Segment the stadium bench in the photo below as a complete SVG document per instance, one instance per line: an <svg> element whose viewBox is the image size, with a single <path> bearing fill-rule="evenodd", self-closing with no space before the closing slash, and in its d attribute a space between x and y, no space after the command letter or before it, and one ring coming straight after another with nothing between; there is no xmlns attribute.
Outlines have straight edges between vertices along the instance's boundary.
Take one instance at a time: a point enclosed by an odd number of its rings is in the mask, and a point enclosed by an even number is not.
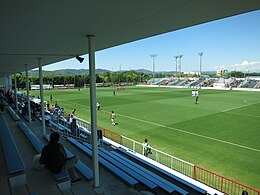
<svg viewBox="0 0 260 195"><path fill-rule="evenodd" d="M12 117L15 121L20 121L20 118L10 106L8 106L7 109Z"/></svg>
<svg viewBox="0 0 260 195"><path fill-rule="evenodd" d="M113 173L119 177L130 186L134 186L134 185L138 184L138 181L124 172L118 168L101 157L98 157L98 159L101 165L102 165L112 172ZM67 140L71 143L75 145L85 153L91 157L92 157L92 151L74 139L75 138L68 137Z"/></svg>
<svg viewBox="0 0 260 195"><path fill-rule="evenodd" d="M168 176L176 181L177 181L185 185L202 194L207 194L207 191L191 183L176 176L156 166L151 163L148 162L138 157L137 156L126 151L125 149L117 147L116 149L121 152L139 161L140 162L144 163L144 164L149 166L154 169Z"/></svg>
<svg viewBox="0 0 260 195"><path fill-rule="evenodd" d="M40 140L31 130L24 122L20 122L18 125L29 140L32 144L38 153L42 153L41 152L44 146ZM62 171L62 172L55 174L53 174L55 180L59 182L59 181L68 180L69 178L69 176L67 172L66 171Z"/></svg>
<svg viewBox="0 0 260 195"><path fill-rule="evenodd" d="M18 125L29 140L31 142L38 153L41 153L43 146L44 148L44 144L42 144L40 140L31 130L24 122L20 122Z"/></svg>
<svg viewBox="0 0 260 195"><path fill-rule="evenodd" d="M53 130L57 130L62 133L71 133L71 130L67 127L63 126L65 125L59 124L58 124L50 120L50 122L49 122L51 126L51 127Z"/></svg>
<svg viewBox="0 0 260 195"><path fill-rule="evenodd" d="M109 162L113 164L117 167L119 168L134 178L138 181L142 183L146 186L151 189L154 189L158 187L158 185L153 182L134 170L131 169L123 164L112 158L108 155L106 155L99 147L99 156L103 158ZM91 150L92 150L92 146L91 145L87 143L83 143L83 145L87 147Z"/></svg>
<svg viewBox="0 0 260 195"><path fill-rule="evenodd" d="M93 178L93 171L86 165L81 161L79 159L78 161L75 165L75 168L88 180L94 179ZM68 157L72 157L74 156L69 150L65 148L65 150L67 154ZM44 137L49 143L50 140L50 136L49 134L45 134Z"/></svg>
<svg viewBox="0 0 260 195"><path fill-rule="evenodd" d="M9 181L12 187L13 185L20 184L18 185L26 184L27 182L25 171L25 166L20 154L20 153L16 145L7 123L3 115L1 113L0 116L0 136L4 154L8 171L8 172L10 176Z"/></svg>
<svg viewBox="0 0 260 195"><path fill-rule="evenodd" d="M146 177L150 179L157 184L164 190L169 193L176 191L181 194L185 195L189 193L188 192L175 185L163 178L145 168L136 163L121 155L115 152L114 151L110 152L106 150L102 149L102 151L106 153L116 160L130 167Z"/></svg>
<svg viewBox="0 0 260 195"><path fill-rule="evenodd" d="M91 135L90 131L86 130L87 129L83 127L79 127L78 126L79 134L82 138L86 139ZM111 143L107 141L106 141L103 139L100 140L100 141L108 146L111 146Z"/></svg>

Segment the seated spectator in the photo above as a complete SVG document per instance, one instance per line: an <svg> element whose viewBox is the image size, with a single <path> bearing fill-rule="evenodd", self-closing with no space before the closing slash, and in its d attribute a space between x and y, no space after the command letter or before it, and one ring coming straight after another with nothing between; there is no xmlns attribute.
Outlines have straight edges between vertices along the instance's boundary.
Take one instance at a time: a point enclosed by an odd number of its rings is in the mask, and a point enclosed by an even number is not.
<svg viewBox="0 0 260 195"><path fill-rule="evenodd" d="M42 150L40 161L41 164L45 164L49 169L51 172L56 174L66 169L67 170L69 174L71 179L71 183L74 184L82 180L82 178L79 178L76 173L75 170L74 166L77 162L79 157L75 156L70 158L68 158L64 148L62 144L60 143L59 142L60 135L56 132L55 132L50 135L50 140L49 144L44 146Z"/></svg>

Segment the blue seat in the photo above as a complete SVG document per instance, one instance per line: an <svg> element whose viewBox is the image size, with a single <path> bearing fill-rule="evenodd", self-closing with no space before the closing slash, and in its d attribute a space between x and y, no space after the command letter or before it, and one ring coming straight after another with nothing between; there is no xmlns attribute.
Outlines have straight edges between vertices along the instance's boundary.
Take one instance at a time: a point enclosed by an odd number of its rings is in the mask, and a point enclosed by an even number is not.
<svg viewBox="0 0 260 195"><path fill-rule="evenodd" d="M150 189L154 189L158 187L158 186L153 180L151 177L146 177L140 172L136 171L136 169L132 169L127 166L123 164L119 161L115 159L114 159L100 150L99 151L99 155L122 170L134 178L141 183L142 183ZM173 189L172 193L174 191Z"/></svg>
<svg viewBox="0 0 260 195"><path fill-rule="evenodd" d="M1 113L0 118L0 133L1 141L3 149L6 162L8 170L9 175L13 174L20 173L25 171L25 166L18 149L14 141L13 137L11 133L8 125L3 115Z"/></svg>
<svg viewBox="0 0 260 195"><path fill-rule="evenodd" d="M42 153L41 152L44 146L40 140L31 130L24 122L20 122L18 125L29 140L32 144L38 153ZM57 174L53 174L54 177L56 181L60 181L69 179L69 175L68 175L67 171L63 171Z"/></svg>
<svg viewBox="0 0 260 195"><path fill-rule="evenodd" d="M79 159L78 162L75 164L75 168L88 180L94 179L93 178L93 171L86 165L81 161ZM65 148L65 152L66 151L68 157L72 157L74 156L69 150ZM44 137L49 143L50 140L50 136L49 134L45 134Z"/></svg>
<svg viewBox="0 0 260 195"><path fill-rule="evenodd" d="M101 164L113 173L119 177L130 186L134 186L134 185L138 184L138 181L132 177L127 174L123 171L101 157L99 155L98 159L100 164ZM84 145L75 140L74 138L68 137L68 141L75 145L88 155L91 157L92 157L92 151L84 146Z"/></svg>
<svg viewBox="0 0 260 195"><path fill-rule="evenodd" d="M154 189L159 186L153 182L145 177L143 176L144 175L139 173L135 170L133 170L116 160L112 158L108 155L106 155L103 151L99 149L99 156L100 156L109 162L113 164L117 167L119 168L134 178L138 181L142 183L146 186L151 189ZM83 145L84 145L90 149L92 149L92 147L91 145L87 143L83 143Z"/></svg>
<svg viewBox="0 0 260 195"><path fill-rule="evenodd" d="M7 109L11 115L14 120L16 121L20 121L20 118L10 106L8 106Z"/></svg>
<svg viewBox="0 0 260 195"><path fill-rule="evenodd" d="M121 148L115 148L119 151L139 161L162 173L179 182L185 185L202 194L207 194L207 191L191 183L176 176L156 166L151 163L148 162L126 151L125 149Z"/></svg>
<svg viewBox="0 0 260 195"><path fill-rule="evenodd" d="M164 190L169 193L176 191L181 194L185 195L189 193L188 192L184 190L170 182L154 173L136 163L121 155L113 151L111 152L103 149L101 150L105 152L113 158L122 163L125 164L135 170L141 174L142 174L156 183Z"/></svg>
<svg viewBox="0 0 260 195"><path fill-rule="evenodd" d="M38 153L41 153L42 149L43 149L44 145L40 140L31 130L24 122L20 122L18 125L29 140L31 142Z"/></svg>

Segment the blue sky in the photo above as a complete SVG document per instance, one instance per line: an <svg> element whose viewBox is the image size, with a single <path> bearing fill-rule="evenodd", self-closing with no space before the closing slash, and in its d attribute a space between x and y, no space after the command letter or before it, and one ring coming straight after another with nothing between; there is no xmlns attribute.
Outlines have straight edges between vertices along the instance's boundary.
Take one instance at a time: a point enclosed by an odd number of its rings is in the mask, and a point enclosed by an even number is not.
<svg viewBox="0 0 260 195"><path fill-rule="evenodd" d="M199 59L198 52L203 52L202 61L203 70L215 70L224 68L230 71L234 70L241 71L260 72L260 10L252 12L195 26L137 41L119 46L96 52L96 68L106 69L115 71L119 69L121 63L121 70L138 69L145 69L152 70L152 59L149 54L158 54L155 60L155 71L170 71L175 70L176 63L174 56L182 54L183 56L181 61L182 67L182 71L199 71ZM44 67L44 70L53 70L70 68L77 69L88 69L88 59L86 54L83 64L78 63L76 59L72 59L49 65Z"/></svg>

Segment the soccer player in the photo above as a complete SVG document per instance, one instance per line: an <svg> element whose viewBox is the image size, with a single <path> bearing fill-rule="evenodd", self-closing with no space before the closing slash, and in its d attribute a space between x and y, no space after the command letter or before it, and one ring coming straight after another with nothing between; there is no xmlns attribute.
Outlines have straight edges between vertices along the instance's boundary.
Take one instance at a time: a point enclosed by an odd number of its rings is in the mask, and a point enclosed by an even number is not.
<svg viewBox="0 0 260 195"><path fill-rule="evenodd" d="M199 104L199 95L197 95L195 99L195 104Z"/></svg>
<svg viewBox="0 0 260 195"><path fill-rule="evenodd" d="M116 115L113 110L110 115L110 118L113 126L114 125L115 126L116 125L115 121L116 117Z"/></svg>
<svg viewBox="0 0 260 195"><path fill-rule="evenodd" d="M97 102L96 106L97 104L97 109L100 110L101 109L101 105L100 102Z"/></svg>

